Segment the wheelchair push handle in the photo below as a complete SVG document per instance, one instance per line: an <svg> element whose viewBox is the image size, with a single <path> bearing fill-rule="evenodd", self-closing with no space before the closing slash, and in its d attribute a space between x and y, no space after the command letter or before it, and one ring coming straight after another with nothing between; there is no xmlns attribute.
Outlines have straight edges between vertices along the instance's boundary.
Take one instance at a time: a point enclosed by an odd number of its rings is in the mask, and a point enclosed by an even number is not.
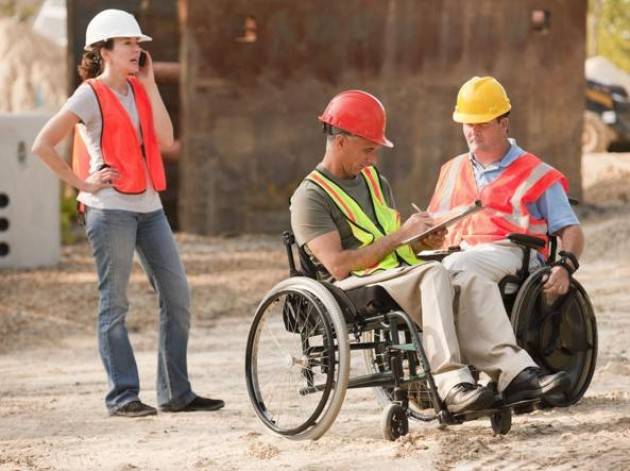
<svg viewBox="0 0 630 471"><path fill-rule="evenodd" d="M291 277L296 276L300 274L296 268L294 259L292 247L295 242L295 237L292 233L288 231L284 231L282 235L283 243L284 243L287 255L289 267L289 274Z"/></svg>

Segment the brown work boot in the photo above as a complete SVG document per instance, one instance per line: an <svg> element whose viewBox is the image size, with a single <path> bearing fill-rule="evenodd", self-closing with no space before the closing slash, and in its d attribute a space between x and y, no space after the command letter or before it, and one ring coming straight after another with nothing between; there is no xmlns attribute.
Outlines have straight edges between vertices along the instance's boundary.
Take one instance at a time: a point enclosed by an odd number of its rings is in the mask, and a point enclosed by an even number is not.
<svg viewBox="0 0 630 471"><path fill-rule="evenodd" d="M444 400L446 406L449 412L454 413L487 409L494 403L494 395L491 390L486 387L469 383L460 383L449 390Z"/></svg>

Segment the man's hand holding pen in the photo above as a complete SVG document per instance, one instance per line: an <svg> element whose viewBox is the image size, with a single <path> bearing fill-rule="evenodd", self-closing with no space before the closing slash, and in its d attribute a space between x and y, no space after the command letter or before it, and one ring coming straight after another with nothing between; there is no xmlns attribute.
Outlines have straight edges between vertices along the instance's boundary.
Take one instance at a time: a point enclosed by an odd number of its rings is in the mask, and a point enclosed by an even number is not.
<svg viewBox="0 0 630 471"><path fill-rule="evenodd" d="M435 232L424 238L413 243L413 248L417 251L429 249L438 249L443 245L447 232L448 231L444 228ZM415 203L410 203L416 212L412 215L408 221L415 217L421 218L427 225L427 229L434 225L433 219L429 213L420 209Z"/></svg>

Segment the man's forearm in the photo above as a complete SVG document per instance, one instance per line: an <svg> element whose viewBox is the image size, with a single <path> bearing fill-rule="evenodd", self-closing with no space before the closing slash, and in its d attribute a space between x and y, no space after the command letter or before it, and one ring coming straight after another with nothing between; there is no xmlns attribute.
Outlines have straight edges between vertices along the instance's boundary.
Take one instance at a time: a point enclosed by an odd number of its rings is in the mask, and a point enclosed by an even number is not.
<svg viewBox="0 0 630 471"><path fill-rule="evenodd" d="M402 241L402 234L399 232L395 232L379 239L373 243L367 246L352 250L343 250L337 254L334 261L332 270L329 270L334 277L339 280L345 278L352 272L369 268L377 264L400 245Z"/></svg>
<svg viewBox="0 0 630 471"><path fill-rule="evenodd" d="M432 221L426 214L416 213L411 216L398 230L376 240L370 244L355 250L343 250L339 232L335 230L320 236L308 242L308 246L312 253L335 279L340 280L347 277L351 272L374 267L397 248L403 244L409 237L427 230L431 225Z"/></svg>
<svg viewBox="0 0 630 471"><path fill-rule="evenodd" d="M571 225L573 226L568 226L562 229L557 233L560 240L560 246L563 251L572 252L578 259L581 255L584 247L584 236L580 225Z"/></svg>
<svg viewBox="0 0 630 471"><path fill-rule="evenodd" d="M396 232L379 239L377 241L370 245L353 251L354 263L350 271L368 268L375 265L401 245L402 239L401 234Z"/></svg>

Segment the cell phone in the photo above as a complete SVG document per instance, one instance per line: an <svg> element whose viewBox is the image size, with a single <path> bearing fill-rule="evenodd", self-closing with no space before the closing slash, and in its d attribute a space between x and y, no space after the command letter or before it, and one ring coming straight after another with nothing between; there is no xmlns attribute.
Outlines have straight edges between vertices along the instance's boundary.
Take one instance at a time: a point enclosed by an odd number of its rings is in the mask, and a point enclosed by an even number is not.
<svg viewBox="0 0 630 471"><path fill-rule="evenodd" d="M144 64L145 66L147 56L145 52L143 51L142 51L139 57L138 63L140 67L144 67Z"/></svg>

